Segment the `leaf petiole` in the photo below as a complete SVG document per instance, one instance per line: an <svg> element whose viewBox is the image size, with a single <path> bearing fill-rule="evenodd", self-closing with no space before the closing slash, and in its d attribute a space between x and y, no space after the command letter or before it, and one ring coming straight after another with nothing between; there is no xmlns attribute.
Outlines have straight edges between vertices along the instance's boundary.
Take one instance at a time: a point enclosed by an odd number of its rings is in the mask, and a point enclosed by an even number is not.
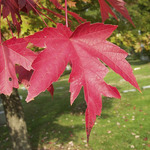
<svg viewBox="0 0 150 150"><path fill-rule="evenodd" d="M66 27L68 27L68 22L67 9L67 0L65 0L65 13L66 23Z"/></svg>

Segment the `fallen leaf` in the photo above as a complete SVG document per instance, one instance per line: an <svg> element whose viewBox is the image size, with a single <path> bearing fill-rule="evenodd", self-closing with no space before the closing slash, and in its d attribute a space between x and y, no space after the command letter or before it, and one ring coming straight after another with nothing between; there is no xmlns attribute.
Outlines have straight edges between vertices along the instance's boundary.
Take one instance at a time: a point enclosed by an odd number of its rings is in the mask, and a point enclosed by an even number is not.
<svg viewBox="0 0 150 150"><path fill-rule="evenodd" d="M142 140L147 141L149 139L146 137Z"/></svg>

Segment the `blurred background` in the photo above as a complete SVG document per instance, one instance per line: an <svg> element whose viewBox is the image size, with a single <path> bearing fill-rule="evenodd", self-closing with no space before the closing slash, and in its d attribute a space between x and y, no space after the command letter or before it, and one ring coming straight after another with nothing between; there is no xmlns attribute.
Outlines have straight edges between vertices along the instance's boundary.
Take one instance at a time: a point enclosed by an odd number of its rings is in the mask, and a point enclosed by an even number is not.
<svg viewBox="0 0 150 150"><path fill-rule="evenodd" d="M71 67L67 66L66 70L58 82L54 83L54 90L55 88L53 99L47 91L41 94L33 101L27 104L25 100L27 93L26 89L21 84L19 91L21 100L24 108L29 134L29 136L33 150L49 150L62 150L60 149L69 150L126 150L130 149L141 150L150 150L150 110L149 112L150 104L150 0L125 0L128 11L136 27L134 27L121 15L113 9L118 17L118 22L112 16L104 23L118 25L116 30L108 40L124 49L129 55L127 58L133 69L134 74L141 89L142 93L139 92L111 70L105 78L106 82L111 85L117 87L122 96L121 100L103 97L103 107L101 116L97 118L95 125L92 130L90 138L89 145L86 143L85 120L84 114L86 107L84 99L83 91L81 91L74 104L70 107L70 98L68 78L71 71ZM97 22L101 22L101 18L98 0L68 0L68 9L81 15L80 16L93 23ZM39 16L30 10L29 15L21 11L22 21L20 37L26 36L46 27ZM1 120L0 133L0 150L6 150L11 149L11 141L8 129L5 123L6 122L3 111L2 105L0 105L0 116ZM11 38L10 27L12 31L17 37L17 30L11 21L9 26L6 19L1 19L2 31L3 39L5 40ZM49 1L41 0L40 2L46 7L50 8L51 10L64 15L64 12L60 10L56 10L54 5L50 4ZM79 23L69 14L69 19L73 21L68 23L73 30ZM47 15L56 22L66 23L65 21L55 16L51 12ZM49 19L43 16L44 19L49 26L57 26L54 22L49 21ZM60 2L64 7L64 1L62 0ZM46 14L46 9L41 11ZM33 48L33 50L37 50L37 48Z"/></svg>

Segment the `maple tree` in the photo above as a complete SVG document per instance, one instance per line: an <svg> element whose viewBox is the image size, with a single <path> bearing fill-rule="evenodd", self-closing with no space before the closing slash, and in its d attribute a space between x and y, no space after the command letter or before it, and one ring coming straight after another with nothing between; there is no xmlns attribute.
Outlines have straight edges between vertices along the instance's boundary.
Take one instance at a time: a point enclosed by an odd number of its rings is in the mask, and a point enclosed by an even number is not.
<svg viewBox="0 0 150 150"><path fill-rule="evenodd" d="M0 6L3 5L2 14L5 19L11 13L12 20L17 29L18 33L20 33L21 16L20 11L27 13L31 10L40 15L44 15L40 10L44 9L45 10L52 13L61 19L66 19L66 26L59 22L56 28L52 27L47 27L36 33L23 38L14 38L4 41L4 42L0 40L0 94L11 95L13 88L18 88L18 82L24 84L28 90L27 102L31 101L35 97L47 89L53 96L54 89L52 83L57 81L64 71L68 63L70 63L72 68L69 80L70 84L70 93L71 91L70 101L71 105L79 94L82 87L84 88L85 102L86 100L87 108L85 114L87 138L88 142L91 130L96 120L96 116L101 114L102 103L101 96L120 98L120 95L117 89L105 83L104 78L108 72L108 70L104 63L140 91L140 89L133 74L132 69L126 59L128 53L117 46L107 41L107 39L118 26L112 25L105 25L104 21L109 17L109 13L117 19L117 17L106 2L105 0L97 0L99 1L103 23L99 23L91 24L88 22L81 24L76 28L74 32L68 27L68 20L67 15L68 13L74 17L79 23L87 21L77 14L67 10L67 0L65 0L65 8L56 0L48 0L54 4L56 8L65 11L65 17L44 7L40 2L38 3L32 0L0 0ZM125 6L125 2L122 0L107 0L112 6L134 25ZM41 52L35 53L27 48L26 48L29 42L38 47L45 48ZM16 73L20 76L17 79ZM52 21L48 16L47 18Z"/></svg>

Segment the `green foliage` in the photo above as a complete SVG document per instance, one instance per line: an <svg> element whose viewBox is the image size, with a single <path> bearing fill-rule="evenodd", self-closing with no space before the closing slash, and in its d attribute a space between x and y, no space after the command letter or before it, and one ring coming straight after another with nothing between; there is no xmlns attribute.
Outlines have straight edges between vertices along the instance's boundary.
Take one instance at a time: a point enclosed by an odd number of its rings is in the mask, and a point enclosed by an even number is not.
<svg viewBox="0 0 150 150"><path fill-rule="evenodd" d="M141 35L142 34L135 33L131 31L126 31L128 32L121 32L113 35L110 39L111 42L114 43L124 49L128 52L132 53L136 52L134 53L139 53L143 51L144 51L148 54L146 55L150 54L150 33L148 32Z"/></svg>

